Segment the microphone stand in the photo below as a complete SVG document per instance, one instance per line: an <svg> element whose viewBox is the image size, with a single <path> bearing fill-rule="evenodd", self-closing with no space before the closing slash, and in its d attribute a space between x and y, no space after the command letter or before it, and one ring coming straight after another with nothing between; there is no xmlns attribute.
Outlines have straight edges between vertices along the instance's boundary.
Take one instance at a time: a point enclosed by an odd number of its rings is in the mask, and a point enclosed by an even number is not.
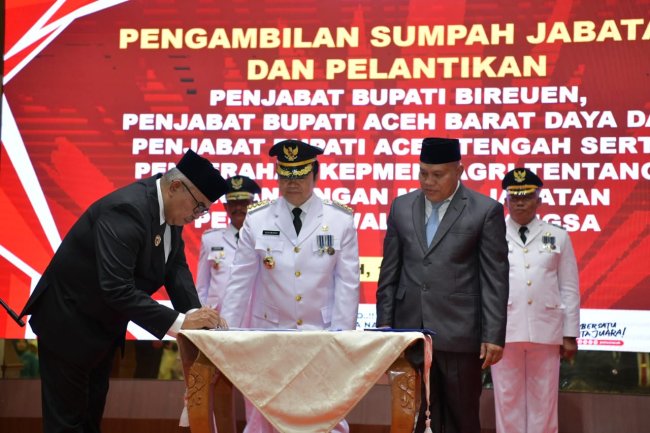
<svg viewBox="0 0 650 433"><path fill-rule="evenodd" d="M24 321L0 298L0 303L2 306L7 312L11 317L19 326L24 327L25 325Z"/></svg>

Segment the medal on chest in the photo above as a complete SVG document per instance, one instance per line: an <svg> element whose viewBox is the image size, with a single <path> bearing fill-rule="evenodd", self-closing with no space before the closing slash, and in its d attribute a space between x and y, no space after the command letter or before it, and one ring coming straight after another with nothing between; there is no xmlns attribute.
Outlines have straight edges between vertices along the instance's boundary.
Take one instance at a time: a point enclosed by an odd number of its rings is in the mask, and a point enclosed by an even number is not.
<svg viewBox="0 0 650 433"><path fill-rule="evenodd" d="M323 255L325 252L329 255L334 255L335 251L333 247L333 235L317 235L317 243L318 247L319 255Z"/></svg>
<svg viewBox="0 0 650 433"><path fill-rule="evenodd" d="M211 246L211 252L209 256L209 260L212 261L212 268L215 270L219 270L222 262L225 258L226 254L225 255L225 250L223 246Z"/></svg>
<svg viewBox="0 0 650 433"><path fill-rule="evenodd" d="M317 243L319 250L319 255L323 255L325 252L329 255L334 255L335 251L333 247L333 235L329 234L321 234L317 236ZM326 224L321 227L322 232L328 232L329 228Z"/></svg>
<svg viewBox="0 0 650 433"><path fill-rule="evenodd" d="M556 241L554 236L552 236L550 232L547 232L542 236L542 240L544 248L549 251L557 249L555 243Z"/></svg>
<svg viewBox="0 0 650 433"><path fill-rule="evenodd" d="M266 269L270 270L274 268L275 266L275 261L271 254L271 252L270 248L267 248L265 257L263 259L263 265Z"/></svg>

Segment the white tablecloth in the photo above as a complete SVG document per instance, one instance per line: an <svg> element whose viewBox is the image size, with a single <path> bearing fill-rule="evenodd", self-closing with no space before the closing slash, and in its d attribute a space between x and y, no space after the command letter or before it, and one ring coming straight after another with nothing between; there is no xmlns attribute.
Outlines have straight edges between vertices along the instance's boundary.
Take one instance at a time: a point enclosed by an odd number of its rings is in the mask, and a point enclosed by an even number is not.
<svg viewBox="0 0 650 433"><path fill-rule="evenodd" d="M363 397L407 347L425 336L418 332L322 331L270 331L230 330L226 331L184 330L179 335L178 340L186 373L200 351L251 401L281 433L304 433L329 432Z"/></svg>

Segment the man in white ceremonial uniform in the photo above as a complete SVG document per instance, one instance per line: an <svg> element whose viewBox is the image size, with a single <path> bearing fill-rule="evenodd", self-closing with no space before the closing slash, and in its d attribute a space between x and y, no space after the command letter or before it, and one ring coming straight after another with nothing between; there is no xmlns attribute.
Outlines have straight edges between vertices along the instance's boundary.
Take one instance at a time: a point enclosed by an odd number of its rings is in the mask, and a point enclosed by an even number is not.
<svg viewBox="0 0 650 433"><path fill-rule="evenodd" d="M202 236L196 278L197 282L196 287L202 305L209 306L220 312L222 306L228 280L230 276L230 269L238 244L239 232L242 227L247 214L247 209L254 201L255 194L260 194L261 190L258 184L253 180L245 176L234 176L226 180L228 189L225 195L226 201L224 207L231 223L225 228L207 229Z"/></svg>
<svg viewBox="0 0 650 433"><path fill-rule="evenodd" d="M545 222L536 217L536 211L541 202L539 194L543 181L529 169L517 168L506 174L501 185L507 191L506 204L510 215L506 222L510 269L509 277L510 285L506 342L501 362L491 367L494 389L497 433L558 433L557 409L559 380L560 356L571 358L577 349L576 338L579 334L579 318L580 298L578 269L571 241L566 231L562 228Z"/></svg>
<svg viewBox="0 0 650 433"><path fill-rule="evenodd" d="M296 140L284 140L274 145L268 154L277 157L276 171L278 175L280 196L277 200L261 202L251 206L241 231L239 243L221 313L231 328L242 327L249 299L252 299L250 328L313 330L355 330L358 307L360 282L358 244L352 210L346 206L318 198L313 192L318 172L317 154L323 154L321 149ZM276 430L256 409L245 428L245 433L269 433ZM342 419L333 431L349 432L348 423ZM287 354L287 363L291 363L291 357L300 354ZM261 354L260 362L267 354Z"/></svg>
<svg viewBox="0 0 650 433"><path fill-rule="evenodd" d="M208 229L202 234L196 278L196 288L201 304L220 312L230 275L230 270L238 244L240 230L246 217L248 206L254 203L255 194L261 194L261 188L255 181L245 176L234 176L226 180L227 188L224 207L230 221L229 225L225 228ZM189 422L186 402L180 417L179 426L184 427L189 427ZM245 401L247 416L250 411L250 403Z"/></svg>

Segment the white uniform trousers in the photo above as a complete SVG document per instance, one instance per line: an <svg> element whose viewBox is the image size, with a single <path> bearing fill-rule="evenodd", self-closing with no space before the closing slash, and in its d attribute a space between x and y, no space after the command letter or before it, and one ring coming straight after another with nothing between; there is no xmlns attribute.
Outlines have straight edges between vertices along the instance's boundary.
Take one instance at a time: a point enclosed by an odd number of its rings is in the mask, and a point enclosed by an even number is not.
<svg viewBox="0 0 650 433"><path fill-rule="evenodd" d="M494 392L497 433L558 433L558 397L560 358L558 344L542 344L526 342L506 343L503 354L503 358L496 364L491 367L491 371L494 387Z"/></svg>
<svg viewBox="0 0 650 433"><path fill-rule="evenodd" d="M246 400L246 415L247 423L242 433L278 433L278 432L255 407L254 405ZM331 432L334 433L349 433L349 426L346 420L341 420Z"/></svg>

